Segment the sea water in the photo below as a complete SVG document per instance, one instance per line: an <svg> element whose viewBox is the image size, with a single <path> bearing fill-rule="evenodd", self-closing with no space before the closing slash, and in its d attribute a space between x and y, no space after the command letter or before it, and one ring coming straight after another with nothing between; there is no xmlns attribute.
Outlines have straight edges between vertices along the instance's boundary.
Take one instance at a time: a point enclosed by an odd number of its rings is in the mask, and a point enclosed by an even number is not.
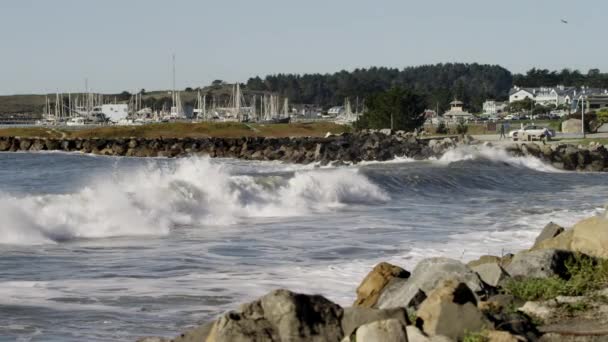
<svg viewBox="0 0 608 342"><path fill-rule="evenodd" d="M608 174L561 172L535 159L512 157L501 151L483 146L453 150L439 160L413 161L405 159L345 167L327 167L195 157L176 159L136 159L57 153L0 153L0 341L123 341L149 335L172 336L277 288L323 295L344 306L353 302L357 285L375 264L384 260L411 270L422 257L444 256L466 261L484 254L502 255L529 247L542 227L550 221L568 226L585 217L600 212L608 197Z"/></svg>

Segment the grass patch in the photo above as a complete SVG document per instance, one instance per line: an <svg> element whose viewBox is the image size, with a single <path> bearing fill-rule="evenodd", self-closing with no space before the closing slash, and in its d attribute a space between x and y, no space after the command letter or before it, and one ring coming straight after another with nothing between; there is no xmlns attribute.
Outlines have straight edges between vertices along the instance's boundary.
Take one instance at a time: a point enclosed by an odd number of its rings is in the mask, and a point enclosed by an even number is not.
<svg viewBox="0 0 608 342"><path fill-rule="evenodd" d="M233 122L207 123L197 123L176 122L168 123L151 124L138 126L106 126L76 129L48 127L17 127L0 129L0 136L43 137L89 138L93 137L108 138L126 138L130 137L147 138L186 138L215 137L300 137L305 136L320 137L329 132L337 134L351 131L350 127L327 122L311 123L270 124L266 125L258 124L248 124Z"/></svg>
<svg viewBox="0 0 608 342"><path fill-rule="evenodd" d="M466 332L462 339L462 342L488 342L489 340L485 331L479 331L477 332Z"/></svg>
<svg viewBox="0 0 608 342"><path fill-rule="evenodd" d="M589 294L592 292L608 286L608 260L597 260L587 257L577 256L567 261L566 265L570 278L566 280L558 277L540 278L528 278L519 280L513 279L507 281L504 287L507 292L518 298L528 301L553 299L558 296L579 296Z"/></svg>

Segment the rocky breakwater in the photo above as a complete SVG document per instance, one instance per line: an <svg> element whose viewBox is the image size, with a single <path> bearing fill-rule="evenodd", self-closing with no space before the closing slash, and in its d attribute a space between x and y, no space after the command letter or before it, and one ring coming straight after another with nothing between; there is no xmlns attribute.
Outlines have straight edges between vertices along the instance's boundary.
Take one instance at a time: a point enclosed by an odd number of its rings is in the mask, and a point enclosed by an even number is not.
<svg viewBox="0 0 608 342"><path fill-rule="evenodd" d="M541 144L533 143L511 144L506 147L507 151L512 154L518 156L531 156L536 157L550 164L559 169L585 171L604 172L608 172L608 147L597 143L592 142L588 145L556 144Z"/></svg>
<svg viewBox="0 0 608 342"><path fill-rule="evenodd" d="M458 260L437 257L422 260L410 273L399 266L383 263L375 265L356 290L357 297L352 307L342 307L321 296L300 294L284 290L276 290L212 321L185 332L174 338L144 337L139 342L184 341L350 341L469 342L566 341L608 341L608 218L605 214L586 219L567 229L551 223L544 228L530 249L513 254L498 256L485 255L466 264Z"/></svg>
<svg viewBox="0 0 608 342"><path fill-rule="evenodd" d="M394 132L389 130L367 130L354 133L346 133L338 135L329 134L325 137L267 138L263 137L219 138L160 138L156 139L140 138L91 138L83 139L63 138L0 137L0 151L56 151L77 152L113 156L148 157L177 157L189 155L207 155L213 157L237 158L251 160L277 160L296 163L309 163L318 162L324 164L334 162L357 163L363 161L383 161L392 159L397 156L418 159L441 156L445 151L459 144L472 142L470 137L460 137L433 139L420 139L414 134L401 131Z"/></svg>

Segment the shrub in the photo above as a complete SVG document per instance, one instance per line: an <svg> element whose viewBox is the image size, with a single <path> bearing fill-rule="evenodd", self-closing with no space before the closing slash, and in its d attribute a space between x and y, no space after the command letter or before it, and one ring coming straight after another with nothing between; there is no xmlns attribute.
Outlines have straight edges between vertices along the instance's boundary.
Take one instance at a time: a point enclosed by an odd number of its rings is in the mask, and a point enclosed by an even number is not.
<svg viewBox="0 0 608 342"><path fill-rule="evenodd" d="M468 126L466 122L462 121L460 121L456 127L456 130L457 134L466 134L468 131Z"/></svg>
<svg viewBox="0 0 608 342"><path fill-rule="evenodd" d="M532 300L546 300L554 298L561 295L566 296L578 296L588 294L591 292L608 286L608 260L598 260L585 256L579 255L566 261L566 265L570 279L563 279L558 277L540 278L527 278L520 280L512 279L506 282L505 286L505 290L516 297L529 301Z"/></svg>
<svg viewBox="0 0 608 342"><path fill-rule="evenodd" d="M447 134L448 132L448 130L446 124L442 121L440 121L435 131L438 134Z"/></svg>

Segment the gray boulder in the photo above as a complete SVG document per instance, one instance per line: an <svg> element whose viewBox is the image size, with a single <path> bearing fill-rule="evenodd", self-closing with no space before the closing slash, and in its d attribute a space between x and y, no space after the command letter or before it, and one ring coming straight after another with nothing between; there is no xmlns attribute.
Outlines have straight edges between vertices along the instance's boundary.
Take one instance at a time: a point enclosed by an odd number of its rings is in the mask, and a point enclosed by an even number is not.
<svg viewBox="0 0 608 342"><path fill-rule="evenodd" d="M565 229L562 227L552 222L550 222L550 223L546 225L536 239L533 248L539 245L542 241L546 240L551 239L562 233Z"/></svg>
<svg viewBox="0 0 608 342"><path fill-rule="evenodd" d="M486 263L471 267L473 268L471 269L478 274L482 281L489 285L493 287L497 287L503 280L509 277L506 271L497 263Z"/></svg>
<svg viewBox="0 0 608 342"><path fill-rule="evenodd" d="M434 289L444 281L450 279L466 284L477 296L483 295L487 291L486 287L476 273L468 267L459 261L447 258L440 257L421 260L413 271L408 280L397 278L392 280L385 288L379 298L376 306L380 308L391 308L396 307L417 308L422 301L426 298L428 293Z"/></svg>
<svg viewBox="0 0 608 342"><path fill-rule="evenodd" d="M417 312L417 318L416 325L424 331L428 336L442 335L457 340L462 339L467 332L478 331L484 328L490 328L494 325L487 320L483 314L477 307L477 302L475 296L466 284L452 280L447 280L430 293L428 297L421 305Z"/></svg>
<svg viewBox="0 0 608 342"><path fill-rule="evenodd" d="M341 324L343 313L342 308L321 296L299 294L284 290L276 290L251 303L243 305L240 311L230 312L219 318L211 330L207 339L215 342L230 341L340 341L344 335Z"/></svg>
<svg viewBox="0 0 608 342"><path fill-rule="evenodd" d="M408 319L406 310L402 308L386 309L376 309L357 307L350 308L344 308L342 322L342 329L345 336L350 336L358 327L372 322L390 319L399 320L404 326L411 323Z"/></svg>
<svg viewBox="0 0 608 342"><path fill-rule="evenodd" d="M517 276L535 278L545 278L554 276L558 276L564 278L568 277L568 272L566 266L567 260L574 257L574 253L566 250L550 249L543 249L541 250L525 251L516 254L510 264L506 266L506 270L513 278Z"/></svg>
<svg viewBox="0 0 608 342"><path fill-rule="evenodd" d="M386 320L378 321L366 324L358 328L356 334L356 342L375 342L379 341L388 342L408 342L408 338L406 330L406 325L404 325L402 321L395 319L390 319Z"/></svg>

